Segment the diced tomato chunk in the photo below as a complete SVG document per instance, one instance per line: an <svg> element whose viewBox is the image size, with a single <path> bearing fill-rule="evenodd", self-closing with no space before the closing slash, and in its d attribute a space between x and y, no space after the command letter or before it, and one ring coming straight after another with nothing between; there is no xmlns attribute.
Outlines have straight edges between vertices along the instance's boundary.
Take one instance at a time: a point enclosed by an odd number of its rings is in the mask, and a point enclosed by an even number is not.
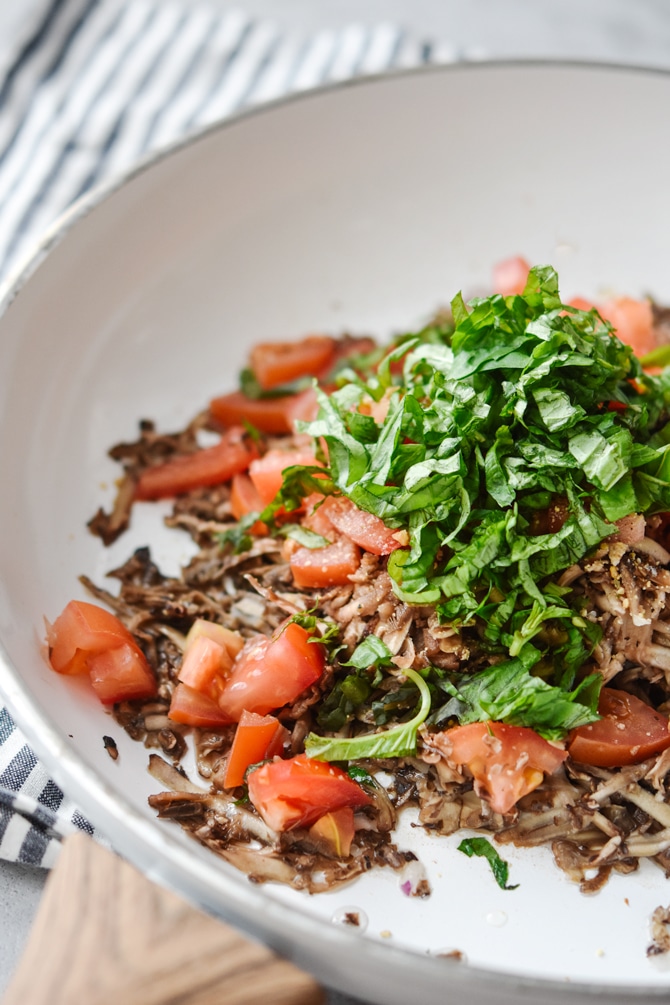
<svg viewBox="0 0 670 1005"><path fill-rule="evenodd" d="M335 528L329 519L326 512L323 508L325 497L317 493L312 493L303 499L303 503L304 515L301 522L303 526L331 542L339 536Z"/></svg>
<svg viewBox="0 0 670 1005"><path fill-rule="evenodd" d="M513 726L498 722L479 722L453 728L431 737L430 742L444 753L448 763L456 767L466 766L474 778L477 785L495 812L507 813L521 797L532 791L542 782L544 773L553 773L567 757L567 752L549 743L530 728Z"/></svg>
<svg viewBox="0 0 670 1005"><path fill-rule="evenodd" d="M125 644L136 645L133 636L115 615L97 605L81 601L70 601L52 625L47 624L47 638L49 661L52 667L56 672L70 675L88 672L90 657Z"/></svg>
<svg viewBox="0 0 670 1005"><path fill-rule="evenodd" d="M577 728L569 735L568 750L571 757L580 762L599 767L617 767L638 763L658 754L670 746L670 723L666 717L635 696L621 690L605 687L601 691L598 708L601 719L593 723Z"/></svg>
<svg viewBox="0 0 670 1005"><path fill-rule="evenodd" d="M599 309L601 316L612 324L619 339L623 342L631 346L636 356L642 357L657 347L657 343L653 330L653 318L651 304L647 301L640 301L626 297L618 297L610 300L602 304Z"/></svg>
<svg viewBox="0 0 670 1005"><path fill-rule="evenodd" d="M239 721L244 710L264 715L293 701L322 675L325 665L325 648L320 642L310 641L313 636L293 621L279 629L270 638L260 635L247 642L235 661L219 699L220 707L235 721Z"/></svg>
<svg viewBox="0 0 670 1005"><path fill-rule="evenodd" d="M250 463L258 454L256 447L240 426L227 430L218 445L197 451L192 454L179 456L165 463L145 469L141 474L135 489L135 498L139 500L152 500L174 496L198 488L224 483L240 472L246 471Z"/></svg>
<svg viewBox="0 0 670 1005"><path fill-rule="evenodd" d="M199 637L203 636L217 643L227 651L230 662L237 656L244 644L244 638L239 632L228 629L218 623L202 618L196 618L187 634L184 651L187 655L193 644Z"/></svg>
<svg viewBox="0 0 670 1005"><path fill-rule="evenodd" d="M328 813L318 819L309 830L309 836L321 852L335 858L346 858L349 854L355 833L354 812L351 807L347 806Z"/></svg>
<svg viewBox="0 0 670 1005"><path fill-rule="evenodd" d="M597 306L594 303L582 297L578 296L568 300L568 305L580 311L589 312Z"/></svg>
<svg viewBox="0 0 670 1005"><path fill-rule="evenodd" d="M224 788L233 788L243 784L246 771L250 765L282 753L284 745L290 738L290 733L279 721L276 717L270 715L262 716L252 712L243 711L239 722L228 758L224 780Z"/></svg>
<svg viewBox="0 0 670 1005"><path fill-rule="evenodd" d="M493 269L493 287L494 293L504 296L523 294L527 282L530 269L529 263L522 257L512 257L499 262Z"/></svg>
<svg viewBox="0 0 670 1005"><path fill-rule="evenodd" d="M51 626L47 623L47 640L50 664L55 671L68 675L89 673L92 686L102 702L111 704L119 701L151 697L157 693L156 679L145 656L132 635L114 614L96 605L80 601L71 601Z"/></svg>
<svg viewBox="0 0 670 1005"><path fill-rule="evenodd" d="M185 653L179 673L179 680L188 686L206 695L216 702L224 688L227 674L232 666L232 660L227 651L223 646L204 635L199 635Z"/></svg>
<svg viewBox="0 0 670 1005"><path fill-rule="evenodd" d="M259 512L265 507L249 475L245 473L235 474L232 480L230 501L232 513L237 520L252 512Z"/></svg>
<svg viewBox="0 0 670 1005"><path fill-rule="evenodd" d="M264 390L269 390L291 382L301 377L310 376L316 377L333 363L335 356L335 341L331 337L322 335L311 335L297 341L274 343L259 343L252 348L250 360L251 367L258 382Z"/></svg>
<svg viewBox="0 0 670 1005"><path fill-rule="evenodd" d="M100 701L106 704L151 697L157 693L157 682L145 656L133 641L89 657L88 661L91 683Z"/></svg>
<svg viewBox="0 0 670 1005"><path fill-rule="evenodd" d="M319 588L349 584L349 577L357 571L360 565L360 552L358 546L350 539L342 537L326 547L313 549L300 547L290 557L290 566L296 586L300 588Z"/></svg>
<svg viewBox="0 0 670 1005"><path fill-rule="evenodd" d="M339 532L367 551L377 555L387 555L402 545L398 531L388 528L379 517L360 509L347 498L330 496L323 503L321 510Z"/></svg>
<svg viewBox="0 0 670 1005"><path fill-rule="evenodd" d="M172 720L183 724L201 728L219 729L232 723L231 719L219 706L215 701L185 684L179 682L174 689L168 716Z"/></svg>
<svg viewBox="0 0 670 1005"><path fill-rule="evenodd" d="M248 777L249 798L270 828L280 832L299 827L308 827L325 814L347 807L363 807L371 802L370 796L342 770L328 763L311 759L303 754L286 760L275 760L251 772Z"/></svg>
<svg viewBox="0 0 670 1005"><path fill-rule="evenodd" d="M265 453L263 457L254 460L249 467L249 476L264 506L272 502L281 488L283 479L283 473L287 468L300 465L305 466L322 466L317 460L313 451L309 449L299 450L291 450L271 449Z"/></svg>
<svg viewBox="0 0 670 1005"><path fill-rule="evenodd" d="M248 397L239 390L213 399L210 403L210 411L213 417L224 426L236 426L246 421L262 432L273 434L293 433L295 418L311 418L315 407L315 392L311 388L297 395L283 395L271 398L253 399ZM303 407L308 414L300 414Z"/></svg>

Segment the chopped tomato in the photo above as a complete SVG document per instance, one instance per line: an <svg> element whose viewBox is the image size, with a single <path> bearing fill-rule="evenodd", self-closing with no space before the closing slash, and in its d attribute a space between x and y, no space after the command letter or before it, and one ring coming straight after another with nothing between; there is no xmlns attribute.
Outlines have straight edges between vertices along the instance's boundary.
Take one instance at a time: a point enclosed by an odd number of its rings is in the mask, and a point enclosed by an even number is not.
<svg viewBox="0 0 670 1005"><path fill-rule="evenodd" d="M226 681L226 674L231 670L232 660L225 648L206 636L199 635L185 654L178 676L181 682L216 701L224 689Z"/></svg>
<svg viewBox="0 0 670 1005"><path fill-rule="evenodd" d="M290 733L279 721L276 717L270 715L262 716L252 712L243 711L239 722L228 758L224 780L224 788L233 788L243 784L246 770L251 765L283 753L284 743L290 739Z"/></svg>
<svg viewBox="0 0 670 1005"><path fill-rule="evenodd" d="M596 305L592 302L582 297L577 296L568 301L568 305L580 311L588 312L596 308Z"/></svg>
<svg viewBox="0 0 670 1005"><path fill-rule="evenodd" d="M528 278L530 267L527 261L521 257L512 257L499 262L493 269L493 287L494 293L504 296L523 294Z"/></svg>
<svg viewBox="0 0 670 1005"><path fill-rule="evenodd" d="M192 726L202 728L218 729L231 724L232 720L219 706L214 700L183 683L178 683L174 689L168 716L173 721Z"/></svg>
<svg viewBox="0 0 670 1005"><path fill-rule="evenodd" d="M239 632L230 630L219 624L202 618L197 618L193 623L186 637L184 652L187 654L194 643L199 637L204 636L226 649L231 663L244 646L244 638Z"/></svg>
<svg viewBox="0 0 670 1005"><path fill-rule="evenodd" d="M157 684L153 673L143 653L133 641L89 657L88 664L92 686L101 702L108 704L135 699L148 698L157 693Z"/></svg>
<svg viewBox="0 0 670 1005"><path fill-rule="evenodd" d="M287 468L298 465L311 466L322 466L317 460L313 451L309 449L302 450L298 449L292 450L271 449L265 453L263 457L254 460L249 467L249 476L264 506L272 502L281 488L283 479L283 473Z"/></svg>
<svg viewBox="0 0 670 1005"><path fill-rule="evenodd" d="M230 502L233 515L238 521L251 512L259 512L265 507L249 475L245 473L235 474L232 480Z"/></svg>
<svg viewBox="0 0 670 1005"><path fill-rule="evenodd" d="M352 807L346 806L328 813L318 819L309 830L309 836L322 853L337 858L343 858L349 855L355 833L354 814Z"/></svg>
<svg viewBox="0 0 670 1005"><path fill-rule="evenodd" d="M187 636L183 659L178 677L181 682L212 699L217 701L223 691L234 661L244 645L244 640L241 635L213 622L202 619L196 619Z"/></svg>
<svg viewBox="0 0 670 1005"><path fill-rule="evenodd" d="M258 636L247 642L236 659L219 699L220 707L234 720L238 722L244 710L264 715L293 701L322 675L325 665L325 648L320 642L310 642L311 635L303 628L292 621L269 637Z"/></svg>
<svg viewBox="0 0 670 1005"><path fill-rule="evenodd" d="M282 832L298 827L308 827L325 814L338 810L345 806L356 807L368 805L371 801L370 796L342 770L326 762L311 759L303 754L286 760L275 760L251 772L248 777L249 798L265 821L273 830Z"/></svg>
<svg viewBox="0 0 670 1005"><path fill-rule="evenodd" d="M274 343L259 343L252 349L250 359L251 367L258 382L264 390L269 390L291 382L305 376L319 376L323 371L331 366L335 358L335 341L331 337L322 335L311 335L297 341Z"/></svg>
<svg viewBox="0 0 670 1005"><path fill-rule="evenodd" d="M636 697L624 691L605 687L601 692L598 709L602 718L595 722L578 728L569 735L568 750L571 757L580 762L599 767L615 767L638 763L661 752L670 746L670 724L667 718Z"/></svg>
<svg viewBox="0 0 670 1005"><path fill-rule="evenodd" d="M233 427L226 432L219 443L215 446L177 457L163 464L148 468L141 474L135 490L135 498L139 500L152 500L174 496L197 488L219 484L229 481L235 474L247 470L251 461L258 456L257 449L241 427Z"/></svg>
<svg viewBox="0 0 670 1005"><path fill-rule="evenodd" d="M497 722L484 722L455 727L430 738L431 742L444 753L449 763L457 767L466 766L474 777L476 784L495 812L507 813L521 797L532 791L542 782L544 773L553 773L567 757L567 752L552 745L530 728L513 726Z"/></svg>
<svg viewBox="0 0 670 1005"><path fill-rule="evenodd" d="M651 305L648 301L639 301L624 296L607 301L599 307L600 315L612 324L619 339L632 347L636 356L642 357L657 347L657 343L653 332L653 319Z"/></svg>
<svg viewBox="0 0 670 1005"><path fill-rule="evenodd" d="M297 421L313 421L317 416L319 408L316 392L313 388L309 388L301 393L293 396L293 400L288 407L288 416L291 432L295 432L295 425Z"/></svg>
<svg viewBox="0 0 670 1005"><path fill-rule="evenodd" d="M330 497L326 499L320 508L339 532L367 551L377 555L387 555L402 545L398 537L398 531L388 528L379 517L360 509L346 497Z"/></svg>
<svg viewBox="0 0 670 1005"><path fill-rule="evenodd" d="M239 521L249 513L262 511L264 505L255 487L248 474L242 473L234 476L231 483L230 505L234 517ZM267 524L257 520L249 529L252 534L261 536L269 534Z"/></svg>
<svg viewBox="0 0 670 1005"><path fill-rule="evenodd" d="M248 397L239 390L213 399L210 403L210 411L213 417L226 427L238 425L246 421L262 432L273 434L294 433L294 423L297 418L305 419L312 418L315 410L316 399L313 389L309 389L297 395L283 395L271 398L253 399Z"/></svg>
<svg viewBox="0 0 670 1005"><path fill-rule="evenodd" d="M358 570L360 563L360 552L358 546L351 540L343 537L323 548L310 549L306 547L299 547L290 557L290 566L296 586L300 588L319 588L349 584L349 577Z"/></svg>
<svg viewBox="0 0 670 1005"><path fill-rule="evenodd" d="M80 674L88 671L90 657L125 644L136 645L133 636L115 615L97 605L81 601L70 601L52 625L47 624L47 637L49 661L54 671L64 674Z"/></svg>
<svg viewBox="0 0 670 1005"><path fill-rule="evenodd" d="M303 503L305 514L301 521L304 526L322 536L330 542L337 538L338 534L328 517L322 505L325 499L323 495L316 493L312 493L304 498Z"/></svg>

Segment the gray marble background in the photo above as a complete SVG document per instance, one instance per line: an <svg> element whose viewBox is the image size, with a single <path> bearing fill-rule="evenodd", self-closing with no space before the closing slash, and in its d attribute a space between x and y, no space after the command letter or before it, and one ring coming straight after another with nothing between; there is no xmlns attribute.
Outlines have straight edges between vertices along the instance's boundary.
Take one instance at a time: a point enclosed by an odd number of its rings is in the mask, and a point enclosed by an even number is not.
<svg viewBox="0 0 670 1005"><path fill-rule="evenodd" d="M225 0L208 0L221 7L239 7L260 18L267 18L284 28L311 31L358 22L370 24L388 20L429 38L451 42L464 58L479 59L508 57L590 60L658 67L670 70L670 0L241 0L233 5ZM45 872L0 861L0 994L7 986L28 934L45 883ZM11 56L13 43L24 21L30 18L36 0L0 0L0 72ZM354 1005L353 1000L331 993L329 1005Z"/></svg>

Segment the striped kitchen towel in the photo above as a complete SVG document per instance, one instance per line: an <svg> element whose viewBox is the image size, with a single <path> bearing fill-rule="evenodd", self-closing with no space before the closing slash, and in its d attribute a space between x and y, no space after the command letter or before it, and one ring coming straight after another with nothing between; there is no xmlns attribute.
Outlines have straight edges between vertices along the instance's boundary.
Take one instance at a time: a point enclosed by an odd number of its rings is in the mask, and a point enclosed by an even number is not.
<svg viewBox="0 0 670 1005"><path fill-rule="evenodd" d="M142 156L242 108L325 83L420 63L453 61L457 55L452 46L424 43L390 23L367 27L355 24L338 30L323 30L309 37L280 32L274 24L253 20L239 10L187 0L42 0L42 19L27 33L0 86L0 281L19 263L43 231L63 209L97 183L118 174Z"/></svg>
<svg viewBox="0 0 670 1005"><path fill-rule="evenodd" d="M239 10L188 0L30 0L31 18L25 18L12 52L0 52L0 284L18 268L40 235L66 207L96 184L123 172L141 157L242 108L319 85L400 67L455 60L459 55L451 45L426 43L392 24L358 25L306 35L281 32L271 23L255 20ZM46 866L55 862L60 838L77 828L95 831L49 777L6 710L0 703L0 858Z"/></svg>

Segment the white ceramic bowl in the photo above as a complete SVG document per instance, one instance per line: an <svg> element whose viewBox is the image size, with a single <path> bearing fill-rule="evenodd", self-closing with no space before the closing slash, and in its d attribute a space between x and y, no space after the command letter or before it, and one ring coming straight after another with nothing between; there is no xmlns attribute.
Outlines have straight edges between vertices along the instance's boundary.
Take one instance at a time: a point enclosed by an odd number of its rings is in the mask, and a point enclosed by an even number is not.
<svg viewBox="0 0 670 1005"><path fill-rule="evenodd" d="M614 877L600 895L587 900L553 865L547 851L506 852L518 890L499 891L484 864L456 852L457 838L434 838L404 823L400 839L424 858L435 893L425 902L404 897L396 874L374 873L342 891L312 898L279 888L257 888L169 824L157 822L145 799L157 786L146 774L147 751L124 736L84 687L51 674L39 656L43 615L53 618L72 596L84 597L76 576L84 571L99 581L137 545L151 541L160 564L173 564L189 550L183 538L162 532L154 509L137 510L132 531L107 552L84 526L99 504L109 500L116 469L104 454L111 444L134 434L141 416L175 429L215 395L233 386L250 343L320 330L389 333L419 323L457 291L487 288L492 263L513 253L557 265L564 294L596 295L606 288L670 300L669 76L651 72L563 65L476 65L384 77L285 101L230 121L145 164L118 184L83 201L60 221L4 295L0 332L0 635L0 685L23 729L58 781L121 852L156 879L257 935L333 986L380 1003L497 1002L630 1002L667 997L670 972L646 959L649 914L670 896L663 874L651 866L628 878ZM365 935L339 927L330 920L344 905L363 909L370 920ZM113 731L122 752L116 763L107 756L100 736ZM451 948L466 953L460 964L438 956Z"/></svg>

